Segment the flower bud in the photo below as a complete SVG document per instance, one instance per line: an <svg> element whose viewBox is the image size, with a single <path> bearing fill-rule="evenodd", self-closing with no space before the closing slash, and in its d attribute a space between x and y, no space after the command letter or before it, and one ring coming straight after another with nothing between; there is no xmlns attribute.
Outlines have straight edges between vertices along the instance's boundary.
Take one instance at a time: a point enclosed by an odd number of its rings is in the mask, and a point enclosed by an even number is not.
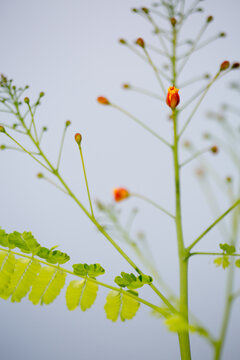
<svg viewBox="0 0 240 360"><path fill-rule="evenodd" d="M171 109L175 109L178 105L180 101L180 97L178 93L179 89L178 89L173 86L171 86L170 88L169 86L168 93L166 98L166 102L169 107L171 107Z"/></svg>
<svg viewBox="0 0 240 360"><path fill-rule="evenodd" d="M65 123L66 128L67 127L71 125L71 121L69 120L68 119Z"/></svg>
<svg viewBox="0 0 240 360"><path fill-rule="evenodd" d="M175 26L177 22L176 18L172 17L170 20L172 26L175 27Z"/></svg>
<svg viewBox="0 0 240 360"><path fill-rule="evenodd" d="M6 149L6 145L2 144L1 146L0 144L0 150L5 150Z"/></svg>
<svg viewBox="0 0 240 360"><path fill-rule="evenodd" d="M123 89L129 89L131 87L130 84L128 84L126 83L122 85Z"/></svg>
<svg viewBox="0 0 240 360"><path fill-rule="evenodd" d="M127 189L123 188L115 188L113 191L114 198L116 202L122 201L123 200L129 197L130 195L129 191Z"/></svg>
<svg viewBox="0 0 240 360"><path fill-rule="evenodd" d="M188 148L188 149L192 147L192 145L190 141L186 140L183 142L183 146L184 148Z"/></svg>
<svg viewBox="0 0 240 360"><path fill-rule="evenodd" d="M206 73L204 76L205 79L209 79L210 78L210 74Z"/></svg>
<svg viewBox="0 0 240 360"><path fill-rule="evenodd" d="M0 127L0 133L5 133L5 129L1 124Z"/></svg>
<svg viewBox="0 0 240 360"><path fill-rule="evenodd" d="M42 129L45 133L48 129L45 125Z"/></svg>
<svg viewBox="0 0 240 360"><path fill-rule="evenodd" d="M102 105L110 105L110 103L108 99L105 97L101 96L97 98L98 103L100 103Z"/></svg>
<svg viewBox="0 0 240 360"><path fill-rule="evenodd" d="M145 14L149 14L149 9L145 7L142 7L141 9Z"/></svg>
<svg viewBox="0 0 240 360"><path fill-rule="evenodd" d="M40 178L44 178L44 177L43 173L37 173L37 178L42 179Z"/></svg>
<svg viewBox="0 0 240 360"><path fill-rule="evenodd" d="M210 149L213 154L217 154L219 152L219 148L215 145L210 148L212 149Z"/></svg>
<svg viewBox="0 0 240 360"><path fill-rule="evenodd" d="M137 13L138 11L138 9L134 8L132 8L131 11Z"/></svg>
<svg viewBox="0 0 240 360"><path fill-rule="evenodd" d="M226 178L226 182L231 183L232 181L232 177L228 176Z"/></svg>
<svg viewBox="0 0 240 360"><path fill-rule="evenodd" d="M30 101L28 97L25 97L24 100L25 103L28 104L29 104Z"/></svg>
<svg viewBox="0 0 240 360"><path fill-rule="evenodd" d="M44 96L46 94L44 92L40 92L39 96L40 98Z"/></svg>
<svg viewBox="0 0 240 360"><path fill-rule="evenodd" d="M238 62L234 62L236 63L233 63L231 68L234 69L238 69L240 67L240 63Z"/></svg>
<svg viewBox="0 0 240 360"><path fill-rule="evenodd" d="M230 65L229 61L225 61L221 63L220 67L220 71L224 71L228 69Z"/></svg>
<svg viewBox="0 0 240 360"><path fill-rule="evenodd" d="M213 16L208 16L207 19L207 23L209 23L213 21Z"/></svg>
<svg viewBox="0 0 240 360"><path fill-rule="evenodd" d="M78 145L80 145L82 140L82 135L80 133L76 133L75 136L75 140Z"/></svg>
<svg viewBox="0 0 240 360"><path fill-rule="evenodd" d="M198 168L197 170L196 168L195 174L196 172L196 176L198 176L200 178L204 177L205 173L205 170L202 168Z"/></svg>
<svg viewBox="0 0 240 360"><path fill-rule="evenodd" d="M119 38L119 43L122 44L127 44L126 40L121 38L120 40Z"/></svg>
<svg viewBox="0 0 240 360"><path fill-rule="evenodd" d="M219 37L226 37L226 33L225 32L221 32L219 35Z"/></svg>
<svg viewBox="0 0 240 360"><path fill-rule="evenodd" d="M145 47L145 43L143 39L139 37L136 41L136 44L143 48Z"/></svg>

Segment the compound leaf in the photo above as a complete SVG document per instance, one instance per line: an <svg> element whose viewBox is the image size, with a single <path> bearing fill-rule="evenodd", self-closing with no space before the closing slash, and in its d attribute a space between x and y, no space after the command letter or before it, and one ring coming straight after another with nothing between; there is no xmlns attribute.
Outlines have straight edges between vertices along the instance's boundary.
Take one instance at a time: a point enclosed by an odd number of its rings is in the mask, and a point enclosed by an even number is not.
<svg viewBox="0 0 240 360"><path fill-rule="evenodd" d="M26 296L34 282L41 268L41 266L39 262L35 260L31 260L27 265L26 269L23 274L18 283L12 295L11 300L13 302L19 302L23 299L22 298Z"/></svg>
<svg viewBox="0 0 240 360"><path fill-rule="evenodd" d="M56 271L56 269L52 267L48 266L45 266L41 268L41 269L38 276L33 284L31 291L29 295L29 300L35 305L37 305L40 301L44 293L52 278Z"/></svg>
<svg viewBox="0 0 240 360"><path fill-rule="evenodd" d="M73 310L75 309L80 305L81 311L85 311L93 305L96 299L98 290L98 285L87 279L82 279L84 280L74 280L70 282L66 292L66 303L69 310Z"/></svg>
<svg viewBox="0 0 240 360"><path fill-rule="evenodd" d="M41 300L41 304L49 304L55 300L56 298L60 293L65 284L66 274L66 273L60 270L56 270L56 271L49 285L43 295Z"/></svg>
<svg viewBox="0 0 240 360"><path fill-rule="evenodd" d="M83 264L75 264L73 265L73 269L75 274L81 276L85 276L94 277L94 278L100 275L103 275L105 272L104 268L99 264L91 264L89 265L85 263Z"/></svg>
<svg viewBox="0 0 240 360"><path fill-rule="evenodd" d="M214 262L218 268L219 267L222 266L223 269L227 268L230 264L228 256L224 255L224 256L216 258L214 261Z"/></svg>
<svg viewBox="0 0 240 360"><path fill-rule="evenodd" d="M3 255L1 256L2 264L0 272L0 294L4 293L8 287L10 283L12 275L13 274L16 260L13 254L7 252L5 258Z"/></svg>
<svg viewBox="0 0 240 360"><path fill-rule="evenodd" d="M152 281L152 277L147 275L140 275L137 277L133 274L132 273L130 274L123 272L121 272L121 276L117 276L114 281L115 281L116 284L121 287L126 287L131 290L137 289L142 287L142 286L146 284L150 284Z"/></svg>
<svg viewBox="0 0 240 360"><path fill-rule="evenodd" d="M114 322L116 322L119 316L122 321L129 320L133 318L136 314L140 305L140 303L134 299L126 295L116 291L110 291L107 296L106 301L106 303L104 307L107 319L111 320ZM135 295L139 295L136 292Z"/></svg>
<svg viewBox="0 0 240 360"><path fill-rule="evenodd" d="M32 253L33 255L37 254L38 251L40 247L40 245L33 236L31 232L23 232L22 234L16 231L12 232L14 233L9 234L8 239L9 243L13 246L19 248L22 252L27 253Z"/></svg>
<svg viewBox="0 0 240 360"><path fill-rule="evenodd" d="M220 249L224 251L226 254L230 255L235 253L236 251L236 249L234 245L230 245L226 243L225 244L221 244L219 245Z"/></svg>

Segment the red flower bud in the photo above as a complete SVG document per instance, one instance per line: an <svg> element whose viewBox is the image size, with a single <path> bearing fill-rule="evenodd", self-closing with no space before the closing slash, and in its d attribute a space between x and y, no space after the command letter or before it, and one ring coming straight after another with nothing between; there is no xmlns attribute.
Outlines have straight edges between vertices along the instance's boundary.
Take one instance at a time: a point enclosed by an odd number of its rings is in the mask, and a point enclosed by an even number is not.
<svg viewBox="0 0 240 360"><path fill-rule="evenodd" d="M108 99L105 97L101 96L97 98L98 103L99 103L103 105L110 105L110 103Z"/></svg>
<svg viewBox="0 0 240 360"><path fill-rule="evenodd" d="M76 133L75 136L75 140L78 145L80 145L82 140L82 135L80 133Z"/></svg>
<svg viewBox="0 0 240 360"><path fill-rule="evenodd" d="M225 61L221 63L220 67L220 71L224 71L228 69L230 65L229 61Z"/></svg>
<svg viewBox="0 0 240 360"><path fill-rule="evenodd" d="M143 39L142 38L138 38L136 41L136 44L143 48L145 47L145 43Z"/></svg>
<svg viewBox="0 0 240 360"><path fill-rule="evenodd" d="M166 101L167 105L173 109L175 109L178 105L180 101L180 97L178 93L179 89L178 89L173 86L171 86L170 88L169 86L168 93L166 99Z"/></svg>
<svg viewBox="0 0 240 360"><path fill-rule="evenodd" d="M232 69L238 69L240 67L240 63L238 62L236 62L232 64Z"/></svg>
<svg viewBox="0 0 240 360"><path fill-rule="evenodd" d="M114 198L116 202L122 201L123 200L129 197L130 195L130 194L127 189L123 188L115 188L113 191Z"/></svg>

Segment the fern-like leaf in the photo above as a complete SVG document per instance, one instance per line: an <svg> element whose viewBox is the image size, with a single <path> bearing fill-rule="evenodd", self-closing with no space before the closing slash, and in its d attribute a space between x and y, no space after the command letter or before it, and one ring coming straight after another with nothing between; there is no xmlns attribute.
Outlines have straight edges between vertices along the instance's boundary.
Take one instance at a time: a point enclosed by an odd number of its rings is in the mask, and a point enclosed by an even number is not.
<svg viewBox="0 0 240 360"><path fill-rule="evenodd" d="M42 267L40 272L38 276L33 284L32 289L29 295L29 300L35 305L37 305L40 301L45 291L53 277L56 271L56 269L52 267L48 266L43 266L45 267Z"/></svg>
<svg viewBox="0 0 240 360"><path fill-rule="evenodd" d="M0 272L0 294L3 294L9 286L12 274L13 274L16 260L13 254L9 253L8 252L4 258L2 255L1 260L2 260L2 264Z"/></svg>
<svg viewBox="0 0 240 360"><path fill-rule="evenodd" d="M65 284L66 273L62 271L58 270L57 270L54 275L49 285L43 295L41 300L41 304L49 304L55 300L56 298L60 293Z"/></svg>
<svg viewBox="0 0 240 360"><path fill-rule="evenodd" d="M84 280L74 280L70 282L66 292L66 303L69 310L74 310L80 305L81 311L85 311L93 305L96 299L98 290L98 285L86 279L82 279Z"/></svg>
<svg viewBox="0 0 240 360"><path fill-rule="evenodd" d="M139 302L123 293L120 293L116 291L110 291L106 299L106 303L104 307L107 319L111 320L114 322L116 322L119 316L122 321L129 320L133 318L136 314L140 305L140 303ZM137 293L134 294L137 295Z"/></svg>
<svg viewBox="0 0 240 360"><path fill-rule="evenodd" d="M34 282L36 277L39 272L41 268L41 266L39 262L35 260L33 260L28 263L26 268L21 277L12 295L11 301L14 302L19 302L23 299L22 298L26 296Z"/></svg>
<svg viewBox="0 0 240 360"><path fill-rule="evenodd" d="M7 299L11 296L17 286L27 267L29 265L30 259L22 258L18 258L16 261L13 274L12 274L10 283L8 287L2 292L1 297L6 300Z"/></svg>

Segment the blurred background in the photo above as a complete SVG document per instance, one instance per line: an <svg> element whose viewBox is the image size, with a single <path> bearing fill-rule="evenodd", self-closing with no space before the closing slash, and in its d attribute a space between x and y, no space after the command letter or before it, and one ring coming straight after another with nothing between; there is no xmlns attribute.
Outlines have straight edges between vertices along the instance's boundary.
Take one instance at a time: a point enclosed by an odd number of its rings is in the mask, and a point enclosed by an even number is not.
<svg viewBox="0 0 240 360"><path fill-rule="evenodd" d="M93 1L70 0L32 1L0 0L1 20L0 24L1 42L0 72L10 78L19 86L31 85L26 95L35 100L41 90L46 94L36 116L37 123L49 129L43 140L43 148L55 162L65 121L71 119L72 125L68 130L60 169L64 178L87 207L87 198L79 155L74 138L75 131L83 135L82 145L92 199L112 203L112 188L122 186L151 198L170 211L174 211L174 190L172 157L169 149L122 114L111 108L100 106L96 101L97 96L103 95L131 112L171 142L172 125L168 118L169 110L163 102L120 88L125 82L159 93L160 89L151 68L128 49L118 43L118 38L126 38L131 42L140 36L157 46L151 25L141 17L129 11L132 7L147 6L152 2L133 0L123 1L111 0ZM49 306L34 306L25 298L19 305L1 300L1 360L23 360L93 358L120 360L124 357L135 359L179 359L177 335L167 332L162 320L149 315L149 309L142 305L134 320L114 323L106 319L103 307L107 291L99 288L99 295L93 307L85 313L78 309L70 313L65 306L64 292ZM43 180L37 179L36 174L43 170L24 154L8 150L0 152L1 175L0 179L1 197L0 215L2 228L8 231L31 231L42 246L57 246L71 256L71 263L65 265L68 269L74 262L99 263L107 270L101 280L110 283L121 271L132 272L131 268L96 230L72 200ZM182 39L194 39L208 15L215 17L201 40L206 40L218 33L225 31L227 36L196 52L182 72L179 84L206 73L215 74L223 60L240 61L238 25L240 6L239 1L207 0L200 3L206 12L192 15L183 28ZM139 208L131 234L144 231L161 274L172 289L178 291L178 266L175 230L170 218L137 199L130 199L118 205L125 222L132 208ZM189 293L191 309L214 334L218 334L224 304L225 272L214 265L212 257L194 257L190 260ZM199 164L197 160L184 168L182 176L184 240L189 244L223 211L230 205L225 195L212 183L220 207L215 215L207 203L195 174ZM222 102L239 103L239 94L230 90L229 82L240 80L237 70L213 86L183 137L200 149L206 146L201 134L209 130L220 136L219 127L205 116L209 110L217 110ZM238 360L240 323L238 315L239 300L235 301L223 358ZM230 176L237 179L237 171L221 150L218 156L209 153L206 157L223 177ZM193 333L192 338L193 360L211 359L212 351L206 341ZM218 244L223 241L222 233L217 227L203 239L196 249L203 251L218 251ZM204 85L204 81L180 90L182 104ZM157 304L159 299L145 287L140 292L141 297L150 299ZM162 69L166 60L154 53L153 59ZM123 242L122 247L137 261L136 257ZM187 159L188 153L182 149L181 160ZM181 119L182 124L189 113L187 108ZM160 26L166 26L161 18L156 18ZM5 114L0 113L0 122L5 122ZM0 137L0 143L6 144L6 138ZM186 7L190 6L193 1L186 0ZM233 123L240 120L233 116ZM237 274L236 287L240 279Z"/></svg>

